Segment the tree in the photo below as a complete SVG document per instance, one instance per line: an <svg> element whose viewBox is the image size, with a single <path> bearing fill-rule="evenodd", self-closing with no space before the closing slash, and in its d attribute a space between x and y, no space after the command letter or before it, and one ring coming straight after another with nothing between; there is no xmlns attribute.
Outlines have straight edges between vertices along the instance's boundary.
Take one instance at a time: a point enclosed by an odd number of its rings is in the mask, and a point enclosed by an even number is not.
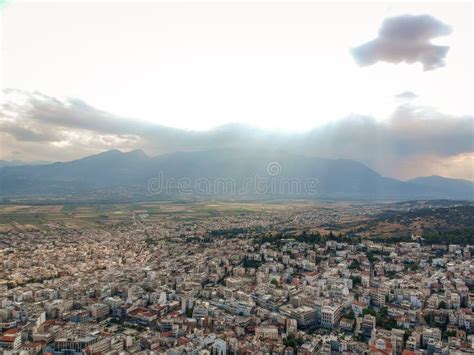
<svg viewBox="0 0 474 355"><path fill-rule="evenodd" d="M448 331L446 331L445 336L447 338L451 337L455 337L456 335L456 331L450 330Z"/></svg>
<svg viewBox="0 0 474 355"><path fill-rule="evenodd" d="M353 260L349 266L349 269L360 269L360 265L359 261L355 260Z"/></svg>
<svg viewBox="0 0 474 355"><path fill-rule="evenodd" d="M287 347L291 347L296 350L296 349L304 343L304 339L301 337L295 337L294 334L290 334L285 338L283 340L283 344Z"/></svg>
<svg viewBox="0 0 474 355"><path fill-rule="evenodd" d="M372 316L376 316L377 315L376 311L371 308L366 308L363 310L363 314L364 316L368 314Z"/></svg>
<svg viewBox="0 0 474 355"><path fill-rule="evenodd" d="M351 319L349 320L353 320L355 319L355 315L353 311L351 309L349 312L344 315L344 318Z"/></svg>
<svg viewBox="0 0 474 355"><path fill-rule="evenodd" d="M423 315L425 316L423 316L426 322L427 323L431 326L433 324L434 318L433 314L430 312L425 314Z"/></svg>
<svg viewBox="0 0 474 355"><path fill-rule="evenodd" d="M353 287L354 287L361 284L361 277L359 276L355 276L351 277L353 283Z"/></svg>

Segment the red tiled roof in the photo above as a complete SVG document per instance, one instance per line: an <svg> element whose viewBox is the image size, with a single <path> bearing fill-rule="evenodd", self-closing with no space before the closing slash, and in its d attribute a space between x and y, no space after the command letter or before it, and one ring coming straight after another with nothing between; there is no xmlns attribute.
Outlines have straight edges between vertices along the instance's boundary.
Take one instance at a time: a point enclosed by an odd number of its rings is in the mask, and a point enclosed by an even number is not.
<svg viewBox="0 0 474 355"><path fill-rule="evenodd" d="M14 329L9 329L4 332L3 335L10 335L17 334L19 331L19 329L13 328Z"/></svg>
<svg viewBox="0 0 474 355"><path fill-rule="evenodd" d="M3 342L14 342L15 338L11 336L0 336L0 341Z"/></svg>
<svg viewBox="0 0 474 355"><path fill-rule="evenodd" d="M141 315L150 317L156 315L156 313L148 309L144 308L138 308L133 310L128 313L130 315Z"/></svg>
<svg viewBox="0 0 474 355"><path fill-rule="evenodd" d="M179 345L183 345L189 342L190 342L190 340L184 336L183 336L179 338L178 343Z"/></svg>

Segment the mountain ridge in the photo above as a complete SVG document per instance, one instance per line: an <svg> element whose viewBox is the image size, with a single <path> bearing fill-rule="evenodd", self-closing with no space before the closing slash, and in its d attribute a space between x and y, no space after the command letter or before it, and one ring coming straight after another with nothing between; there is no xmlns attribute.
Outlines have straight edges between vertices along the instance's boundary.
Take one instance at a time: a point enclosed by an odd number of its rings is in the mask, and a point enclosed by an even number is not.
<svg viewBox="0 0 474 355"><path fill-rule="evenodd" d="M188 152L177 152L151 157L139 149L126 152L114 149L67 162L58 162L48 165L4 167L0 168L0 193L1 197L42 194L47 195L92 194L100 190L116 191L137 193L142 196L151 195L147 188L150 179L160 176L168 182L188 181L191 185L202 180L212 184L226 179L234 182L233 191L212 191L211 196L225 197L242 188L246 180L253 179L254 189L242 189L244 196L253 198L276 197L286 198L290 196L306 198L365 199L373 200L390 199L400 200L411 199L474 199L474 184L464 180L439 177L424 177L403 181L383 176L362 163L348 159L329 159L262 150L256 152L249 149L228 149ZM258 179L274 183L287 184L279 190L261 193L255 189ZM317 181L317 193L311 193L303 188L304 182L311 180ZM172 196L179 192L173 184L173 188L163 193ZM290 191L290 181L295 189ZM277 170L271 172L270 167ZM193 190L190 194L197 193Z"/></svg>

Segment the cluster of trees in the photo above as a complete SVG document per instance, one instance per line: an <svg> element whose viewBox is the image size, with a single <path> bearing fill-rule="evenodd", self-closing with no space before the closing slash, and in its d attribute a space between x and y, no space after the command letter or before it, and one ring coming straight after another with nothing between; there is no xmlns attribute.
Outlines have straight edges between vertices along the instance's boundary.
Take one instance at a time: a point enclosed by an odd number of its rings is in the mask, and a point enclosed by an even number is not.
<svg viewBox="0 0 474 355"><path fill-rule="evenodd" d="M353 311L351 310L345 314L344 315L343 317L351 320L355 320L355 315Z"/></svg>
<svg viewBox="0 0 474 355"><path fill-rule="evenodd" d="M255 239L255 244L261 245L265 243L269 243L277 247L282 247L288 240L292 240L305 243L312 244L322 244L322 236L318 233L313 233L309 234L305 232L299 235L280 233L273 235L265 235Z"/></svg>
<svg viewBox="0 0 474 355"><path fill-rule="evenodd" d="M361 237L354 235L347 235L343 236L342 234L336 235L331 230L328 236L323 236L318 232L314 232L308 233L307 231L303 231L301 234L287 233L281 232L277 234L273 235L267 235L256 239L255 242L260 245L266 243L270 243L277 246L282 246L286 240L294 240L302 243L324 245L328 241L336 241L341 243L345 243L353 245L361 242Z"/></svg>
<svg viewBox="0 0 474 355"><path fill-rule="evenodd" d="M229 239L233 239L242 236L249 236L255 233L258 233L264 230L260 227L252 228L248 228L242 227L244 228L235 228L214 230L208 231L206 235L201 237L187 237L183 234L181 237L186 239L186 243L210 243L214 242L217 238Z"/></svg>
<svg viewBox="0 0 474 355"><path fill-rule="evenodd" d="M369 314L376 317L376 325L380 327L382 327L388 330L390 330L393 328L398 328L396 320L388 315L388 311L387 307L381 307L379 311L377 312L373 309L370 308L364 309L363 313L364 315Z"/></svg>
<svg viewBox="0 0 474 355"><path fill-rule="evenodd" d="M395 244L402 242L410 242L412 241L411 236L407 235L403 235L405 236L398 236L384 237L380 236L376 237L373 237L369 240L376 242L376 243Z"/></svg>
<svg viewBox="0 0 474 355"><path fill-rule="evenodd" d="M465 245L474 243L474 227L467 227L448 231L441 231L428 233L423 235L424 242L430 244L460 244Z"/></svg>
<svg viewBox="0 0 474 355"><path fill-rule="evenodd" d="M157 240L154 239L148 235L147 235L145 239L145 244L148 246L146 247L153 246L157 245Z"/></svg>
<svg viewBox="0 0 474 355"><path fill-rule="evenodd" d="M417 271L419 268L419 264L413 261L406 260L405 259L404 264L406 268L411 270L412 271Z"/></svg>
<svg viewBox="0 0 474 355"><path fill-rule="evenodd" d="M294 334L290 334L285 338L283 340L283 344L288 347L292 347L295 351L296 352L298 348L299 347L304 343L304 339L301 337L295 337Z"/></svg>
<svg viewBox="0 0 474 355"><path fill-rule="evenodd" d="M263 230L261 227L251 228L241 227L238 227L234 228L216 230L213 230L208 232L209 237L221 237L231 239L243 234L249 234L255 232L260 232Z"/></svg>
<svg viewBox="0 0 474 355"><path fill-rule="evenodd" d="M244 268L256 268L256 269L260 267L263 263L261 260L258 260L248 259L246 256L243 260L242 264Z"/></svg>
<svg viewBox="0 0 474 355"><path fill-rule="evenodd" d="M361 266L359 261L357 260L353 260L349 266L349 269L353 270L355 270L353 269L360 270L360 266Z"/></svg>
<svg viewBox="0 0 474 355"><path fill-rule="evenodd" d="M352 276L351 279L352 279L353 287L358 286L356 285L360 285L362 284L361 279L361 277L359 276Z"/></svg>
<svg viewBox="0 0 474 355"><path fill-rule="evenodd" d="M388 257L390 254L390 252L381 250L380 251L372 250L366 252L366 255L370 263L372 263L378 259L378 258L382 259L384 257Z"/></svg>
<svg viewBox="0 0 474 355"><path fill-rule="evenodd" d="M355 245L361 243L362 239L361 237L356 234L352 233L351 233L344 235L340 234L336 236L331 230L327 238L329 240L333 240L342 243L346 243L350 245Z"/></svg>
<svg viewBox="0 0 474 355"><path fill-rule="evenodd" d="M462 228L442 231L431 232L427 232L422 235L423 240L422 243L425 244L462 244L460 245L473 244L474 242L474 227L466 227ZM378 243L393 244L404 242L411 242L412 240L411 236L405 235L407 236L379 237L372 237L371 240Z"/></svg>
<svg viewBox="0 0 474 355"><path fill-rule="evenodd" d="M375 221L378 222L394 222L407 224L418 218L425 219L431 219L439 221L448 221L452 225L472 225L474 222L474 205L468 205L464 206L451 206L439 208L419 208L406 211L386 210L379 214Z"/></svg>

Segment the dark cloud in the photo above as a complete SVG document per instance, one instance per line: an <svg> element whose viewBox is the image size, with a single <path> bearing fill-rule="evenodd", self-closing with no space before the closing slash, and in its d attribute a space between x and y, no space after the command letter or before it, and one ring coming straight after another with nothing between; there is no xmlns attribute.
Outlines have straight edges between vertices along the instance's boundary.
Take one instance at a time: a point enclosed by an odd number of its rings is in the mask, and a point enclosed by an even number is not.
<svg viewBox="0 0 474 355"><path fill-rule="evenodd" d="M50 131L39 131L33 128L16 124L12 122L0 122L0 131L10 134L14 137L19 141L45 142L52 142L60 140L60 136L58 132Z"/></svg>
<svg viewBox="0 0 474 355"><path fill-rule="evenodd" d="M342 157L361 161L378 171L388 176L403 177L426 175L430 170L433 175L437 170L441 161L446 162L453 160L462 155L474 155L474 117L470 116L459 117L441 114L426 108L406 104L399 106L389 119L380 122L370 117L360 116L349 117L313 131L310 135L310 141L306 145L310 150L318 152L320 156L329 157ZM474 179L474 172L471 168L471 174L462 178ZM416 171L415 166L419 168L415 175L407 175L407 165L411 174Z"/></svg>
<svg viewBox="0 0 474 355"><path fill-rule="evenodd" d="M14 151L22 151L22 160L70 160L114 148L124 150L141 148L151 155L180 151L196 151L220 148L250 148L256 151L263 148L321 157L354 159L363 162L383 174L390 176L405 177L408 171L414 177L418 166L418 175L425 175L439 166L455 166L451 162L464 155L463 166L453 167L459 171L470 171L465 165L473 162L468 157L474 154L473 116L460 117L445 115L429 109L410 104L402 104L388 120L381 121L365 116L351 116L305 133L293 134L266 131L239 124L226 125L209 131L199 132L172 128L120 117L96 109L81 101L71 99L62 101L36 93L23 93L21 103L8 102L0 108L0 140L2 144L2 158L12 157ZM415 94L401 93L403 97L411 97ZM460 176L473 180L474 176ZM432 170L426 170L429 165Z"/></svg>
<svg viewBox="0 0 474 355"><path fill-rule="evenodd" d="M352 49L352 54L357 63L362 66L366 66L374 64L380 61L397 64L403 62L411 64L418 62L422 63L425 71L436 69L445 65L445 58L449 48L448 46L442 46L431 44L431 39L442 36L449 35L452 31L451 27L429 15L402 15L385 19L379 31L379 36L375 39L355 48Z"/></svg>

